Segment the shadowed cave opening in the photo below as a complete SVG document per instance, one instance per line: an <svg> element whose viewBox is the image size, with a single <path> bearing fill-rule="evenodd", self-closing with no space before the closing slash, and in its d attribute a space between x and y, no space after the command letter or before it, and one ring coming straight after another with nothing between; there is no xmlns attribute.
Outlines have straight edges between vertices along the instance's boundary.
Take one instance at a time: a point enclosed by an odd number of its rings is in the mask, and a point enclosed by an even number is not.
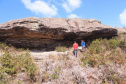
<svg viewBox="0 0 126 84"><path fill-rule="evenodd" d="M56 28L51 29L47 28L41 28L35 31L27 29L28 28L22 27L14 27L14 28L7 30L1 30L1 32L2 32L0 37L1 37L0 41L5 43L10 44L15 47L18 48L22 48L27 49L27 48L31 50L34 49L46 51L53 51L55 50L57 46L63 46L67 48L72 47L72 46L74 42L74 41L78 41L77 42L79 45L80 47L81 40L84 40L86 42L87 48L88 46L91 42L93 40L99 38L108 38L106 39L112 38L112 37L117 35L117 30L105 29L101 30L97 30L90 32L86 32L82 31L78 32L64 32L67 31L62 28L54 29Z"/></svg>

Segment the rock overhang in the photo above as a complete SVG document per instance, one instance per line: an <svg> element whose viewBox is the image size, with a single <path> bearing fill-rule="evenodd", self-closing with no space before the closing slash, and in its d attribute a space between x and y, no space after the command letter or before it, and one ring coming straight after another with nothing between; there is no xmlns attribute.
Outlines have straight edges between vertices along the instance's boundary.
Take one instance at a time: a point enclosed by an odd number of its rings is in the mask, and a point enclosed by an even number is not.
<svg viewBox="0 0 126 84"><path fill-rule="evenodd" d="M83 40L81 39L87 40L85 39L102 38L106 38L116 36L118 31L115 29L107 25L103 25L100 21L93 19L89 19L85 20L81 19L77 19L59 18L43 18L29 17L31 18L26 18L15 20L10 21L2 24L0 24L0 41L6 42L6 43L21 47L41 47L49 45L57 44L64 41Z"/></svg>

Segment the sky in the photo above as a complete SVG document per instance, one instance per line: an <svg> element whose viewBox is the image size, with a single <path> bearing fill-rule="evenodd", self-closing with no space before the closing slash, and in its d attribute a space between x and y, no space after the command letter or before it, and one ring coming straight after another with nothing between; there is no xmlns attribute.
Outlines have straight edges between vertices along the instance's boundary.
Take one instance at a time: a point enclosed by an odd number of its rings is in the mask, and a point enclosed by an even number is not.
<svg viewBox="0 0 126 84"><path fill-rule="evenodd" d="M126 27L126 0L0 0L0 24L11 20L23 18L30 17L37 17L42 18L46 17L53 18L74 18L91 19L96 19L102 22L102 24L107 25L109 25L113 27Z"/></svg>

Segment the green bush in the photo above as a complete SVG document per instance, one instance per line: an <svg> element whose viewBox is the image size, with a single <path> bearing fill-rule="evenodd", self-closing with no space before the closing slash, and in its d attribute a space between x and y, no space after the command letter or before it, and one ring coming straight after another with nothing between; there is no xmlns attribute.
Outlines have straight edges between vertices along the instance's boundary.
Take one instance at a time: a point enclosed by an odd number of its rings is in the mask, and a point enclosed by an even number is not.
<svg viewBox="0 0 126 84"><path fill-rule="evenodd" d="M119 43L120 42L116 39L110 39L110 41L109 39L107 43L107 47L110 51L112 49L116 49L118 47Z"/></svg>
<svg viewBox="0 0 126 84"><path fill-rule="evenodd" d="M12 75L16 73L15 66L15 64L13 60L15 59L13 58L8 50L9 49L5 49L5 51L3 55L0 60L0 64L2 64L1 69L0 67L0 71L4 72L5 73L11 74Z"/></svg>
<svg viewBox="0 0 126 84"><path fill-rule="evenodd" d="M86 55L82 58L80 59L82 63L82 64L84 68L87 64L92 67L93 67L101 65L104 65L108 63L115 63L123 65L126 64L126 57L125 53L122 53L118 50L112 50L109 54L105 55L101 53L102 54L99 54L95 55L97 54L90 55Z"/></svg>
<svg viewBox="0 0 126 84"><path fill-rule="evenodd" d="M4 48L9 47L4 43L0 43L0 49L6 49Z"/></svg>
<svg viewBox="0 0 126 84"><path fill-rule="evenodd" d="M115 49L118 47L119 47L120 41L119 41L115 38L113 38L108 40L106 39L97 39L93 41L92 42L89 47L89 52L92 54L97 54L105 52L106 50L110 50ZM124 42L122 42L122 46L124 46Z"/></svg>
<svg viewBox="0 0 126 84"><path fill-rule="evenodd" d="M36 66L33 62L32 57L31 59L29 51L27 51L23 53L17 55L11 52L10 53L8 49L5 49L4 53L0 58L0 65L1 63L0 69L0 73L6 73L12 76L16 76L16 74L22 72L23 71L22 68L24 69L24 72L26 72L32 80L34 79L34 75L37 71L37 67Z"/></svg>
<svg viewBox="0 0 126 84"><path fill-rule="evenodd" d="M93 56L88 56L81 58L81 60L82 64L83 62L82 66L84 67L88 65L89 66L94 67L97 63L97 62Z"/></svg>
<svg viewBox="0 0 126 84"><path fill-rule="evenodd" d="M93 41L92 42L89 47L89 52L92 54L100 54L98 53L102 52L102 45L101 47L102 40L101 39L97 39Z"/></svg>

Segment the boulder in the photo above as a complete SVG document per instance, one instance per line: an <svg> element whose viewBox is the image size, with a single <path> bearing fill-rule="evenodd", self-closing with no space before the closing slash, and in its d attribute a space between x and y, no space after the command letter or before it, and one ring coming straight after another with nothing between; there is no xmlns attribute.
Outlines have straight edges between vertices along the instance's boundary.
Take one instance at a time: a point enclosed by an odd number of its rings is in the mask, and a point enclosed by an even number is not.
<svg viewBox="0 0 126 84"><path fill-rule="evenodd" d="M78 40L79 41L83 39L85 40L90 39L101 38L105 38L112 37L117 35L117 29L115 29L107 25L104 25L99 21L95 19L85 19L87 20L82 19L74 18L76 19L62 18L46 18L28 17L30 18L25 18L14 20L1 24L0 25L0 41L5 42L9 44L11 44L18 47L38 48L39 47L43 48L49 46L49 47L53 47L55 46L54 44L58 45L62 45L63 43L67 44L67 42L74 41L74 40Z"/></svg>

